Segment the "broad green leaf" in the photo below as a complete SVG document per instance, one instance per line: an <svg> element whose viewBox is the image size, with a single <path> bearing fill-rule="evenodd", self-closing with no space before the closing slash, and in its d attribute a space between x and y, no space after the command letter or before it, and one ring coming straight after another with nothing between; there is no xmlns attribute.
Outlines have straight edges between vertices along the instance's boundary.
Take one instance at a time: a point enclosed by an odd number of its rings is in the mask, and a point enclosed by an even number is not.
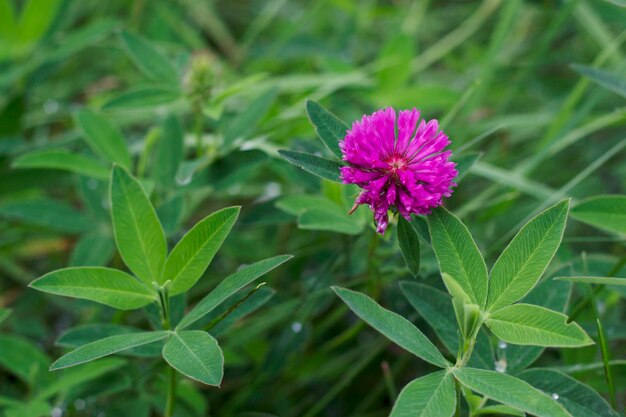
<svg viewBox="0 0 626 417"><path fill-rule="evenodd" d="M100 164L99 162L91 158L78 154L66 151L54 150L49 150L45 151L37 151L24 154L15 159L11 165L15 168L39 168L64 170L99 179L107 179L109 175L109 169Z"/></svg>
<svg viewBox="0 0 626 417"><path fill-rule="evenodd" d="M163 230L155 211L141 185L123 168L115 166L112 172L110 193L111 197L111 210L114 233L118 249L125 263L134 274L149 285L153 282L163 283L162 274L167 252L166 242Z"/></svg>
<svg viewBox="0 0 626 417"><path fill-rule="evenodd" d="M518 410L512 407L504 405L492 405L490 406L484 407L480 409L475 413L478 415L507 415L521 417L525 417L526 415L525 413Z"/></svg>
<svg viewBox="0 0 626 417"><path fill-rule="evenodd" d="M206 332L197 330L192 330L188 331L175 331L163 347L163 358L175 369L190 378L208 385L220 386L223 376L223 370L224 362L222 352L216 340Z"/></svg>
<svg viewBox="0 0 626 417"><path fill-rule="evenodd" d="M42 389L35 394L35 399L47 399L59 393L67 392L74 388L108 373L121 368L128 363L120 358L106 358L96 362L88 363L76 368L71 368L55 374L54 381L42 387Z"/></svg>
<svg viewBox="0 0 626 417"><path fill-rule="evenodd" d="M294 195L281 198L276 204L276 207L292 215L298 216L298 224L301 229L314 230L326 230L341 233L355 235L361 233L365 225L361 218L357 215L348 215L347 210L328 198L321 196L299 195Z"/></svg>
<svg viewBox="0 0 626 417"><path fill-rule="evenodd" d="M179 120L174 116L170 116L161 124L161 131L156 146L155 159L155 163L153 167L153 178L161 184L167 186L173 186L180 165L184 155L184 131Z"/></svg>
<svg viewBox="0 0 626 417"><path fill-rule="evenodd" d="M2 41L11 41L15 42L15 39L19 36L19 32L13 0L0 0L0 46Z"/></svg>
<svg viewBox="0 0 626 417"><path fill-rule="evenodd" d="M101 267L72 267L51 272L33 281L30 286L40 291L58 295L91 300L123 310L137 309L155 301L155 297L150 290L135 278L122 271Z"/></svg>
<svg viewBox="0 0 626 417"><path fill-rule="evenodd" d="M142 88L134 89L121 94L113 98L105 103L102 108L107 110L116 109L133 109L150 108L173 102L181 97L181 92L177 90L158 87L144 87Z"/></svg>
<svg viewBox="0 0 626 417"><path fill-rule="evenodd" d="M459 347L459 334L458 325L454 313L451 300L449 295L443 292L429 286L413 282L404 281L400 283L400 287L404 295L410 303L420 315L433 329L449 353L453 355L457 354ZM494 356L491 347L491 343L484 331L481 330L478 334L476 345L469 362L471 366L487 369L494 369Z"/></svg>
<svg viewBox="0 0 626 417"><path fill-rule="evenodd" d="M96 153L109 161L114 162L128 169L131 164L131 158L124 139L120 131L110 122L102 116L84 108L76 116L76 122L82 131L85 140L92 149Z"/></svg>
<svg viewBox="0 0 626 417"><path fill-rule="evenodd" d="M1 349L0 360L0 366L21 379L30 387L37 383L38 377L50 366L50 359L33 343L26 339L16 335L6 334L0 334L0 345Z"/></svg>
<svg viewBox="0 0 626 417"><path fill-rule="evenodd" d="M240 212L240 207L230 207L215 212L196 224L176 245L167 259L163 276L161 282L171 279L170 291L171 295L183 293L190 289L200 278L228 235Z"/></svg>
<svg viewBox="0 0 626 417"><path fill-rule="evenodd" d="M333 206L322 209L320 208L314 208L303 211L298 217L298 225L301 229L314 230L323 230L352 235L357 235L363 231L364 225L358 217L349 215L338 206Z"/></svg>
<svg viewBox="0 0 626 417"><path fill-rule="evenodd" d="M89 230L92 226L92 222L80 212L67 204L47 199L36 199L38 200L12 201L0 205L0 217L6 216L8 218L15 219L25 223L43 227L63 233L81 233Z"/></svg>
<svg viewBox="0 0 626 417"><path fill-rule="evenodd" d="M398 242L402 256L409 271L414 277L417 277L419 273L420 261L420 248L419 239L417 233L411 224L401 216L398 218L397 232Z"/></svg>
<svg viewBox="0 0 626 417"><path fill-rule="evenodd" d="M428 225L425 217L419 216L413 216L411 222L412 225L418 234L421 239L429 245L431 245L431 239L430 234L428 229Z"/></svg>
<svg viewBox="0 0 626 417"><path fill-rule="evenodd" d="M310 121L313 125L316 133L326 146L337 158L342 159L342 154L339 147L339 143L346 135L348 128L346 124L322 106L316 102L311 100L306 100L306 111Z"/></svg>
<svg viewBox="0 0 626 417"><path fill-rule="evenodd" d="M620 74L613 73L596 68L581 65L573 64L572 68L579 73L585 76L597 84L625 98L626 98L626 77L623 72Z"/></svg>
<svg viewBox="0 0 626 417"><path fill-rule="evenodd" d="M544 392L554 398L558 398L558 402L574 417L619 417L619 414L611 408L604 398L590 387L560 372L548 369L531 369L518 374L518 377Z"/></svg>
<svg viewBox="0 0 626 417"><path fill-rule="evenodd" d="M70 258L70 266L76 267L79 266L105 266L111 259L115 250L115 245L112 238L110 236L106 236L95 233L90 233L82 236L75 245Z"/></svg>
<svg viewBox="0 0 626 417"><path fill-rule="evenodd" d="M292 255L283 255L260 261L243 268L226 278L214 289L206 296L184 317L178 325L176 329L183 329L189 326L209 313L232 295L248 284L290 259Z"/></svg>
<svg viewBox="0 0 626 417"><path fill-rule="evenodd" d="M325 209L330 206L338 209L342 208L324 196L301 194L299 195L294 195L282 197L275 203L276 207L292 215L297 216L307 210L316 209Z"/></svg>
<svg viewBox="0 0 626 417"><path fill-rule="evenodd" d="M626 286L626 278L606 277L600 277L578 276L565 276L554 278L555 280L586 284L610 285L619 286Z"/></svg>
<svg viewBox="0 0 626 417"><path fill-rule="evenodd" d="M626 195L604 195L590 198L583 201L571 209L571 216L575 219L610 232L616 232L626 234Z"/></svg>
<svg viewBox="0 0 626 417"><path fill-rule="evenodd" d="M454 368L453 373L456 378L465 386L470 389L488 397L496 401L516 408L537 417L572 417L560 404L549 396L533 387L526 382L512 376L494 371L482 370L470 368Z"/></svg>
<svg viewBox="0 0 626 417"><path fill-rule="evenodd" d="M431 237L431 243L436 255L441 272L449 274L470 298L473 302L484 308L487 298L487 289L488 283L487 268L478 248L466 226L455 216L444 208L440 207L434 210L427 218Z"/></svg>
<svg viewBox="0 0 626 417"><path fill-rule="evenodd" d="M569 298L571 293L572 285L565 282L557 282L547 279L535 287L522 301L527 304L537 305L562 313L566 311ZM539 358L544 350L544 347L512 344L506 346L497 353L500 360L500 365L506 365L506 372L513 374L528 367Z"/></svg>
<svg viewBox="0 0 626 417"><path fill-rule="evenodd" d="M432 343L421 331L405 318L393 312L383 308L372 299L364 294L343 288L334 286L332 288L335 292L348 306L354 313L379 332L404 349L413 354L434 365L445 368L450 365L448 362Z"/></svg>
<svg viewBox="0 0 626 417"><path fill-rule="evenodd" d="M56 345L67 348L77 348L81 346L110 336L140 332L140 329L124 325L109 323L99 323L95 324L87 324L71 328L60 335L55 342ZM163 343L157 341L149 344L129 349L123 353L133 356L142 357L155 357L160 356Z"/></svg>
<svg viewBox="0 0 626 417"><path fill-rule="evenodd" d="M19 26L20 42L26 44L40 40L45 35L52 24L62 4L62 0L28 0L23 7L20 18Z"/></svg>
<svg viewBox="0 0 626 417"><path fill-rule="evenodd" d="M391 412L390 417L451 417L454 413L456 405L456 397L452 375L443 370L432 373L412 381L403 388L398 397Z"/></svg>
<svg viewBox="0 0 626 417"><path fill-rule="evenodd" d="M128 55L139 70L147 77L155 81L161 82L171 86L179 86L179 77L177 72L170 62L151 42L146 39L131 33L125 31L120 34L121 41Z"/></svg>
<svg viewBox="0 0 626 417"><path fill-rule="evenodd" d="M565 200L547 209L529 221L516 235L497 260L492 269L489 282L489 299L486 307L491 311L495 311L519 300L533 288L551 261L561 242L566 222L569 204L569 200Z"/></svg>
<svg viewBox="0 0 626 417"><path fill-rule="evenodd" d="M172 333L168 331L152 331L150 332L144 332L123 334L111 336L100 340L83 345L63 356L53 363L50 368L51 371L74 366L95 360L110 355L135 347L143 345L164 339Z"/></svg>
<svg viewBox="0 0 626 417"><path fill-rule="evenodd" d="M567 323L568 317L561 313L538 306L520 303L503 308L490 314L485 322L491 331L499 338L508 343L523 345L531 345L551 347L578 347L593 344L593 342L581 327L573 322Z"/></svg>
<svg viewBox="0 0 626 417"><path fill-rule="evenodd" d="M470 153L465 153L460 156L455 158L454 161L456 164L456 170L458 171L458 175L454 181L457 183L467 175L472 167L482 156L482 152L472 152Z"/></svg>
<svg viewBox="0 0 626 417"><path fill-rule="evenodd" d="M340 174L340 169L343 165L341 163L310 154L301 152L286 150L280 150L279 154L289 162L313 174L336 182L340 182L339 176Z"/></svg>

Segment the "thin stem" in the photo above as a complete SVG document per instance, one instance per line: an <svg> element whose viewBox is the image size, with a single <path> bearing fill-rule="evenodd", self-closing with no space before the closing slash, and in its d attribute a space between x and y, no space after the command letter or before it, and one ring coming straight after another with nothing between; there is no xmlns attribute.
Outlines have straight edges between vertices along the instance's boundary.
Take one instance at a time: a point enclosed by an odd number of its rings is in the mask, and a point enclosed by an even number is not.
<svg viewBox="0 0 626 417"><path fill-rule="evenodd" d="M174 412L178 379L176 370L172 367L168 367L169 371L168 386L166 401L166 405L165 410L164 417L172 417Z"/></svg>
<svg viewBox="0 0 626 417"><path fill-rule="evenodd" d="M464 342L463 347L463 352L460 359L457 362L456 366L460 368L466 366L468 362L471 357L476 341L476 335L469 340Z"/></svg>

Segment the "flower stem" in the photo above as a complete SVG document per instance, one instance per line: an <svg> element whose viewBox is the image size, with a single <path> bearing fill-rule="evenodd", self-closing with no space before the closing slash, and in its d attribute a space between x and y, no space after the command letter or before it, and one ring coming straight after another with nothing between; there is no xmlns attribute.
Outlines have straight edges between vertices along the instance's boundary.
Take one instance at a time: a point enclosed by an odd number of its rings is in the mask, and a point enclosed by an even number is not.
<svg viewBox="0 0 626 417"><path fill-rule="evenodd" d="M177 382L178 380L176 371L173 367L168 367L169 371L168 385L167 390L166 405L165 410L164 417L172 417L173 415L175 405L177 386Z"/></svg>

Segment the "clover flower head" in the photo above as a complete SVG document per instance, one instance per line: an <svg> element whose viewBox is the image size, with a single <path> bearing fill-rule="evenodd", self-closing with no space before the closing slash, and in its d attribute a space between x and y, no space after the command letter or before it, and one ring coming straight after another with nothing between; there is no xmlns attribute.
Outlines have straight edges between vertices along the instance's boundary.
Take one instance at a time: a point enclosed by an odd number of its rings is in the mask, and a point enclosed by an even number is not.
<svg viewBox="0 0 626 417"><path fill-rule="evenodd" d="M356 184L363 190L356 200L352 212L361 204L366 204L373 210L378 233L384 234L388 224L388 210L393 209L408 220L412 214L430 214L432 208L442 205L442 199L451 195L457 173L454 163L450 161L451 151L445 149L450 143L447 136L439 129L438 120L426 121L420 118L420 112L416 109L400 111L397 117L393 108L389 107L355 121L340 144L343 159L348 165L341 168L341 178L343 183Z"/></svg>

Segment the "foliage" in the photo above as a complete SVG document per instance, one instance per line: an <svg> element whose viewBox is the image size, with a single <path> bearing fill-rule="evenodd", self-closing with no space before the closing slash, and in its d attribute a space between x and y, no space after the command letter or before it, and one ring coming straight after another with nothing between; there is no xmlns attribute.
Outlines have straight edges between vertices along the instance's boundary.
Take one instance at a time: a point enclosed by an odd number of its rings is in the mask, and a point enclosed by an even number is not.
<svg viewBox="0 0 626 417"><path fill-rule="evenodd" d="M621 0L532 1L523 0L359 2L259 0L221 2L0 0L0 413L1 417L86 416L405 416L431 417L501 415L555 417L616 417L624 413L625 391L626 203L625 6ZM459 173L453 195L428 216L399 217L392 213L387 233L378 236L367 206L350 213L360 188L340 183L339 168L345 165L339 143L354 120L385 106L420 109L424 117L437 119L449 138Z"/></svg>

